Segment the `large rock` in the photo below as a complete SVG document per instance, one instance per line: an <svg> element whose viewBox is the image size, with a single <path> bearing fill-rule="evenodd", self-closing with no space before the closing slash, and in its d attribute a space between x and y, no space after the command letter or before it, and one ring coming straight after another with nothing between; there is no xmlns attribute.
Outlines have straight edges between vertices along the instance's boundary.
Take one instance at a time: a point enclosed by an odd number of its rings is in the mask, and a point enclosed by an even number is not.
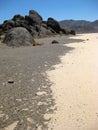
<svg viewBox="0 0 98 130"><path fill-rule="evenodd" d="M8 31L10 29L14 27L22 27L23 22L24 24L25 18L24 17L18 14L19 15L15 15L11 20L5 20L3 24L3 29L4 31Z"/></svg>
<svg viewBox="0 0 98 130"><path fill-rule="evenodd" d="M58 22L52 18L48 18L47 22L47 26L52 28L56 33L60 33L61 29L61 28Z"/></svg>
<svg viewBox="0 0 98 130"><path fill-rule="evenodd" d="M75 35L76 35L76 33L73 29L72 31L71 29L70 34Z"/></svg>
<svg viewBox="0 0 98 130"><path fill-rule="evenodd" d="M13 46L17 47L22 46L28 46L33 44L34 40L30 33L28 32L29 31L22 27L17 27L15 28L14 28L10 30L9 31L6 35L4 39L4 43L8 45L9 46Z"/></svg>
<svg viewBox="0 0 98 130"><path fill-rule="evenodd" d="M0 23L0 35L4 34L3 33L2 23L1 25Z"/></svg>
<svg viewBox="0 0 98 130"><path fill-rule="evenodd" d="M42 18L36 11L32 10L29 11L29 16L25 19L28 19L31 24L31 21L33 25L38 25L36 24L40 25L42 22Z"/></svg>
<svg viewBox="0 0 98 130"><path fill-rule="evenodd" d="M39 35L37 35L41 37L53 35L52 31L43 27L42 25L39 32Z"/></svg>
<svg viewBox="0 0 98 130"><path fill-rule="evenodd" d="M25 20L25 17L22 16L18 14L19 15L15 15L13 18L14 23L15 21L15 27L23 27L27 29L28 31L29 28L28 21Z"/></svg>
<svg viewBox="0 0 98 130"><path fill-rule="evenodd" d="M35 26L29 26L29 30L28 30L33 37L37 37L39 32L38 33Z"/></svg>
<svg viewBox="0 0 98 130"><path fill-rule="evenodd" d="M67 34L67 33L66 29L62 28L61 29L60 33L63 34Z"/></svg>
<svg viewBox="0 0 98 130"><path fill-rule="evenodd" d="M20 20L24 20L25 18L19 14L15 15L14 14L13 20L15 21Z"/></svg>
<svg viewBox="0 0 98 130"><path fill-rule="evenodd" d="M12 20L8 20L4 21L4 22L2 26L2 28L4 32L7 31L12 28L15 27L15 22Z"/></svg>

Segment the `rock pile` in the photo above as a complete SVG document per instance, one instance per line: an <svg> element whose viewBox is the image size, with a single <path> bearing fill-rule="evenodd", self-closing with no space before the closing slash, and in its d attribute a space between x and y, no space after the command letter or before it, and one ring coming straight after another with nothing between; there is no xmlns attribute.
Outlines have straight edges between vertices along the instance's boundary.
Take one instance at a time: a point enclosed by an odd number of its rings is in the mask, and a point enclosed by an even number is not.
<svg viewBox="0 0 98 130"><path fill-rule="evenodd" d="M60 27L59 23L54 19L49 17L47 21L43 21L43 19L36 11L32 10L31 11L30 9L28 17L26 14L26 16L22 16L19 14L15 15L11 20L5 20L0 26L0 35L6 34L6 36L4 40L7 44L7 45L11 45L12 42L12 45L16 45L16 43L13 43L13 39L17 39L15 42L18 40L19 41L18 38L19 38L21 42L22 41L24 41L24 42L25 45L30 45L28 44L32 41L31 38L32 35L33 39L35 37L42 37L51 35L56 34L66 34L66 30ZM27 44L25 44L26 43L22 38L23 38L28 41ZM20 34L20 30L22 31L20 36L17 36ZM29 39L26 37L30 37L30 38L29 42L27 39ZM75 34L75 32L71 32L71 34ZM20 41L19 44L17 44L17 47L20 43ZM23 45L23 42L20 44ZM22 36L22 33L23 33L23 35L25 36ZM31 35L31 36L27 36L28 35L30 35ZM26 31L28 33L26 34ZM23 32L25 32L24 34ZM20 38L21 35L21 39ZM11 38L11 42L10 40Z"/></svg>

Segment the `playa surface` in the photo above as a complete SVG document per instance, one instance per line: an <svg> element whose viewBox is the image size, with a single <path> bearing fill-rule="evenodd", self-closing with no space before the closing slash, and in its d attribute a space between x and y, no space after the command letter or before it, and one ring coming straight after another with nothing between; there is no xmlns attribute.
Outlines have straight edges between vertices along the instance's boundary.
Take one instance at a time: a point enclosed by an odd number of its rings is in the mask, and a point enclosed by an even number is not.
<svg viewBox="0 0 98 130"><path fill-rule="evenodd" d="M98 128L97 124L98 120L98 91L97 86L98 82L97 78L98 70L98 64L97 60L98 52L97 50L98 46L98 34L83 34L72 37L64 36L57 36L48 38L44 38L36 39L39 43L43 43L43 46L13 48L5 46L1 42L0 47L0 130L28 130L32 129L37 130L66 130L64 129L71 130L97 130ZM59 44L51 44L52 40L56 40L59 41Z"/></svg>
<svg viewBox="0 0 98 130"><path fill-rule="evenodd" d="M47 72L50 80L54 83L52 87L53 94L55 98L57 109L57 110L52 118L50 125L51 126L53 127L53 130L98 130L98 59L97 61L98 55L98 34L82 34L84 35L79 35L74 38L80 39L80 38L85 40L85 42L76 43L67 45L68 47L72 47L75 49L61 57L61 64L55 65L55 70L49 71Z"/></svg>

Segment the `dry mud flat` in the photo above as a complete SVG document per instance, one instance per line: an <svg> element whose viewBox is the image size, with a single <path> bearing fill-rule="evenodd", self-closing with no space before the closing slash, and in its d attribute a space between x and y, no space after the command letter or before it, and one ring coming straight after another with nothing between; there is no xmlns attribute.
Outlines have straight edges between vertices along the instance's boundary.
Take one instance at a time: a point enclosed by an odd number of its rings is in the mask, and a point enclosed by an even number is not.
<svg viewBox="0 0 98 130"><path fill-rule="evenodd" d="M52 89L56 102L57 110L52 118L50 125L53 130L98 130L98 34L96 33L94 34L85 34L76 36L75 39L83 39L86 41L84 42L77 43L67 45L68 47L72 47L75 49L71 51L72 52L65 54L67 55L61 57L61 63L57 65L54 66L55 70L48 71L47 73L49 77L49 78L54 84L52 85Z"/></svg>

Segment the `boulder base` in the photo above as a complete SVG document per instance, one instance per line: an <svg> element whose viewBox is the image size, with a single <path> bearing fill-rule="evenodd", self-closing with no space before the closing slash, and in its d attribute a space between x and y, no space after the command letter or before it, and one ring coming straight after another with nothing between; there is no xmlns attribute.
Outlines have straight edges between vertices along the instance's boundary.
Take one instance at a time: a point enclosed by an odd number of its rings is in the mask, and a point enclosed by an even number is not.
<svg viewBox="0 0 98 130"><path fill-rule="evenodd" d="M4 41L4 43L8 45L9 46L13 46L17 47L22 46L29 46L33 44L34 40L32 36L31 35L28 30L22 27L17 27L15 28L14 28L9 31L8 32L5 36Z"/></svg>

